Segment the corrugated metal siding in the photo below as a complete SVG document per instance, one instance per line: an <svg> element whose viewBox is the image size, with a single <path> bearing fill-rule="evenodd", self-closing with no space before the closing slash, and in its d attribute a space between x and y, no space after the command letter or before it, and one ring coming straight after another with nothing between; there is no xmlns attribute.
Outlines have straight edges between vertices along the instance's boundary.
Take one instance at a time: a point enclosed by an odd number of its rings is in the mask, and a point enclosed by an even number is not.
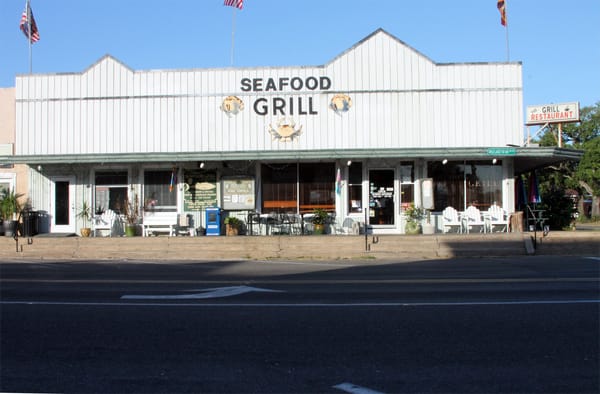
<svg viewBox="0 0 600 394"><path fill-rule="evenodd" d="M134 72L111 57L106 57L81 74L21 76L17 78L17 155L39 154L258 151L409 147L450 147L501 146L519 143L522 135L522 85L520 64L462 64L438 65L381 30L323 67L307 67ZM279 116L255 114L252 103L263 97L301 98L305 106L310 98L318 115L293 115L293 119L304 132L294 142L273 141L266 128L277 123ZM324 91L242 92L240 84L241 78L274 78L326 76L332 80L331 89ZM329 109L329 102L335 93L347 93L354 103L349 112L339 115ZM236 116L229 117L219 109L224 98L235 94L245 102L245 109Z"/></svg>

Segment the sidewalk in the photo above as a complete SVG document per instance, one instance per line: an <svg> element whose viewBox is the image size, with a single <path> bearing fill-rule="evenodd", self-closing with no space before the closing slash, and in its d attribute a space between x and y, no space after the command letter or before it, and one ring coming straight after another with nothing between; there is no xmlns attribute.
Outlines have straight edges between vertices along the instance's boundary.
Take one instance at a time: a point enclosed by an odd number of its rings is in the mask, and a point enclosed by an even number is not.
<svg viewBox="0 0 600 394"><path fill-rule="evenodd" d="M581 223L576 225L576 231L600 231L600 222L595 222L597 223Z"/></svg>
<svg viewBox="0 0 600 394"><path fill-rule="evenodd" d="M492 234L441 234L408 236L404 235L354 236L325 235L321 236L277 236L161 237L137 237L93 238L36 236L29 239L19 238L18 243L11 237L0 237L0 260L102 260L121 259L144 260L255 260L278 259L307 260L331 260L348 259L369 261L375 259L440 259L458 257L522 256L533 253L533 233L496 233ZM537 232L535 255L578 255L600 257L600 231L591 230L550 232L546 238Z"/></svg>

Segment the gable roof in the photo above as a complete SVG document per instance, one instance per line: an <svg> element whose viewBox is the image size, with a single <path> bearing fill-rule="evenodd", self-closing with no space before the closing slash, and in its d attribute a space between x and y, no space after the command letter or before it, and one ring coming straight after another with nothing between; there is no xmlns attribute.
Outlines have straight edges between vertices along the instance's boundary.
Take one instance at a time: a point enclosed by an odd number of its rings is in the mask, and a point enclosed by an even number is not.
<svg viewBox="0 0 600 394"><path fill-rule="evenodd" d="M97 67L101 67L102 65L109 64L113 63L112 64L125 69L131 72L134 72L134 70L121 61L109 54L106 54L98 60L83 71L82 74L84 74Z"/></svg>
<svg viewBox="0 0 600 394"><path fill-rule="evenodd" d="M422 57L426 59L431 63L435 63L434 61L409 45L404 42L395 36L391 34L382 28L379 28L361 40L329 61L326 65L330 64L343 57L357 48L363 45L372 40L376 37L382 35L390 39L407 48L411 51L416 55Z"/></svg>

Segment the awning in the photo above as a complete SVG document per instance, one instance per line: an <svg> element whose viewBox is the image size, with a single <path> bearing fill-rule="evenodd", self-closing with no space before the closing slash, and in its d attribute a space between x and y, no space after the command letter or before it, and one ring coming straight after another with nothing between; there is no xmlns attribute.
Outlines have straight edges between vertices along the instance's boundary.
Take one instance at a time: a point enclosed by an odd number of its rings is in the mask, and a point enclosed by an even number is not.
<svg viewBox="0 0 600 394"><path fill-rule="evenodd" d="M0 164L26 164L33 165L98 163L100 164L135 163L180 163L198 161L237 161L241 160L262 161L313 161L317 160L326 161L341 159L362 160L379 158L408 160L412 159L433 160L488 160L509 158L514 159L514 173L518 174L566 161L579 161L583 155L583 151L556 147L468 147L466 148L403 148L381 149L344 149L308 150L252 151L218 152L189 152L123 153L103 153L56 155L28 155L0 156Z"/></svg>

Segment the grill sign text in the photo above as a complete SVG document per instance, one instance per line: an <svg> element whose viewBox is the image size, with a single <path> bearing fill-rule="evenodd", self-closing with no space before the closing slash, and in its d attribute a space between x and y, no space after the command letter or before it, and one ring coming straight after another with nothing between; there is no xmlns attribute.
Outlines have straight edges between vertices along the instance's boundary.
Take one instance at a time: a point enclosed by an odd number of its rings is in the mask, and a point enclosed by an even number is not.
<svg viewBox="0 0 600 394"><path fill-rule="evenodd" d="M332 84L331 79L326 76L316 77L310 76L305 78L297 77L261 78L242 78L240 82L242 92L285 92L293 91L297 92L302 91L325 91L330 89ZM313 103L313 97L307 97L293 96L281 97L274 96L270 97L261 97L256 99L252 106L256 114L264 116L270 114L275 116L300 115L317 115L318 113Z"/></svg>

